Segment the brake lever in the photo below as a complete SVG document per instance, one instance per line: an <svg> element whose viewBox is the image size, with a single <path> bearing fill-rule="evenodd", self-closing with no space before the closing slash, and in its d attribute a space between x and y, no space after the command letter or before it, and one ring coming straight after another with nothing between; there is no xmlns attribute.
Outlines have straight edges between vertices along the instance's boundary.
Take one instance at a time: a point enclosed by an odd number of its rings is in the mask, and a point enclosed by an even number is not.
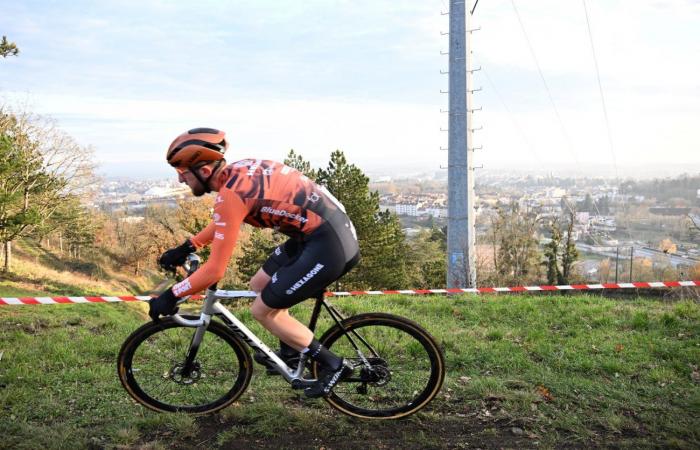
<svg viewBox="0 0 700 450"><path fill-rule="evenodd" d="M183 269L187 272L187 277L193 274L199 267L201 263L201 259L196 253L192 253L187 256L185 261L182 265ZM183 303L191 297L189 295L178 299L177 305Z"/></svg>
<svg viewBox="0 0 700 450"><path fill-rule="evenodd" d="M194 273L199 267L201 263L201 259L196 253L192 253L187 256L185 261L182 266L187 273L188 277Z"/></svg>

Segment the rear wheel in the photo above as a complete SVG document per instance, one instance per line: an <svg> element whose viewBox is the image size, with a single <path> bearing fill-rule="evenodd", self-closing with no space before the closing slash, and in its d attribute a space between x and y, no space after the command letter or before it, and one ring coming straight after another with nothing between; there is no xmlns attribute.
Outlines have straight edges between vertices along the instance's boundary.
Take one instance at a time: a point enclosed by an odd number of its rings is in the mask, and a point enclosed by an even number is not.
<svg viewBox="0 0 700 450"><path fill-rule="evenodd" d="M320 340L323 345L352 363L355 368L351 375L337 384L332 393L324 399L335 408L347 414L362 418L395 419L415 413L429 403L439 392L445 376L444 358L440 349L432 336L415 322L398 316L380 313L366 313L345 319L342 323L343 327L335 326L327 331ZM313 370L316 375L319 368L315 364Z"/></svg>
<svg viewBox="0 0 700 450"><path fill-rule="evenodd" d="M231 404L246 390L252 374L252 360L243 342L222 324L212 321L208 327L192 364L186 367L185 360L196 328L182 326L169 317L157 323L151 322L134 331L125 341L118 356L118 372L121 383L132 397L140 403L154 410L171 412L180 411L198 414L214 412ZM184 316L189 319L197 318Z"/></svg>

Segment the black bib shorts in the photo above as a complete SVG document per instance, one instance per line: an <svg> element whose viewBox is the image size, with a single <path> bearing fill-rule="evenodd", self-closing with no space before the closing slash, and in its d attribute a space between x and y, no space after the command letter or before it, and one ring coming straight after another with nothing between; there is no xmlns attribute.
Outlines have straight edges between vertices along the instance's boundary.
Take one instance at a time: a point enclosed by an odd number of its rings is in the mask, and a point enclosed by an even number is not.
<svg viewBox="0 0 700 450"><path fill-rule="evenodd" d="M322 225L309 235L300 240L291 238L274 250L262 267L263 271L272 278L260 295L264 304L273 309L286 309L323 291L331 284L355 266L360 260L359 247L353 226L349 218L343 212L337 212Z"/></svg>

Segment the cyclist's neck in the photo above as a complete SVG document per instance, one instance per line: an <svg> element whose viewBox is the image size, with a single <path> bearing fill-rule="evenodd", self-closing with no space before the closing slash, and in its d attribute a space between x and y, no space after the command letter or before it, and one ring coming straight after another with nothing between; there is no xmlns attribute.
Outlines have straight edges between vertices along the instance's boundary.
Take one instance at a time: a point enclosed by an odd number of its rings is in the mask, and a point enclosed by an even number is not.
<svg viewBox="0 0 700 450"><path fill-rule="evenodd" d="M211 191L218 192L230 176L231 168L225 164L221 164L216 170L212 176L208 184Z"/></svg>

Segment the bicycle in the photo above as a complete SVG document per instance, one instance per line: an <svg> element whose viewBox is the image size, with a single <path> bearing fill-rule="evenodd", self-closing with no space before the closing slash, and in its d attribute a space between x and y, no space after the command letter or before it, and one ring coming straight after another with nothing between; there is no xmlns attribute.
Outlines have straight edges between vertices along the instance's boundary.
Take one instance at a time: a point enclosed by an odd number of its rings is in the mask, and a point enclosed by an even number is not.
<svg viewBox="0 0 700 450"><path fill-rule="evenodd" d="M255 351L295 389L302 389L314 383L320 367L301 353L297 367L290 367L269 348L218 300L236 297L236 291L218 290L213 286L207 290L199 317L175 314L156 322L150 322L135 330L123 343L118 358L118 375L123 386L137 402L155 411L200 414L212 413L230 405L242 395L250 382L254 364L246 346ZM318 339L322 344L354 365L354 373L337 384L332 393L324 398L335 409L354 417L372 419L394 419L410 415L424 407L438 394L445 376L444 356L435 339L417 323L402 317L384 313L366 313L345 317L320 294L316 298L308 327L314 332L322 307L328 312L335 323ZM198 264L198 257L191 254L186 265L190 274ZM312 378L305 377L308 368Z"/></svg>

